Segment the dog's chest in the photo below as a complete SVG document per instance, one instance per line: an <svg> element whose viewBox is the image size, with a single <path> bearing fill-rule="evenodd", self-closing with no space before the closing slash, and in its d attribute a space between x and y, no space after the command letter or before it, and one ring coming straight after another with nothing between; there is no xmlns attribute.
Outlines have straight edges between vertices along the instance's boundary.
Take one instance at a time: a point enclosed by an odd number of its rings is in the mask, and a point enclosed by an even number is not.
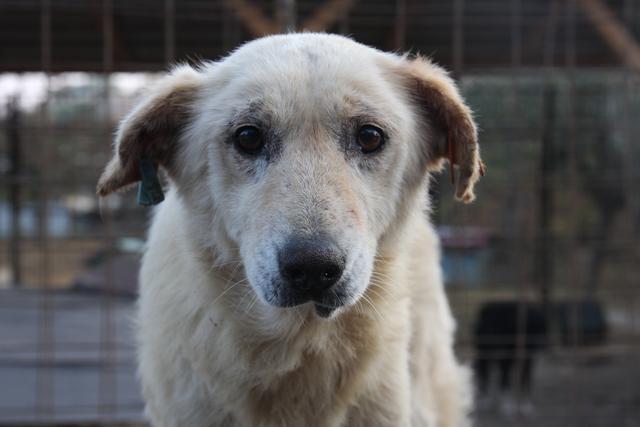
<svg viewBox="0 0 640 427"><path fill-rule="evenodd" d="M308 337L300 337L299 341L283 343L270 342L259 344L244 356L248 356L248 375L240 393L244 402L243 407L252 409L241 415L248 424L277 425L337 425L346 412L348 407L358 398L357 392L363 390L362 383L375 362L375 356L381 353L373 349L373 340L365 338L367 327L363 324L358 332L350 328L325 336L326 341L309 345ZM355 319L351 324L354 328L360 325Z"/></svg>

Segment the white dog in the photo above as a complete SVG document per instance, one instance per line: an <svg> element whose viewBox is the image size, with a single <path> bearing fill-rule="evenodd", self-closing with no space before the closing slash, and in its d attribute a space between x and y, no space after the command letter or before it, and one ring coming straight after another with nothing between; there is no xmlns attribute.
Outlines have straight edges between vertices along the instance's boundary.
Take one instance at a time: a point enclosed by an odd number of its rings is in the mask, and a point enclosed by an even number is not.
<svg viewBox="0 0 640 427"><path fill-rule="evenodd" d="M223 60L195 68L180 66L162 80L121 124L115 143L115 155L97 185L102 196L141 180L153 187L153 164L161 166L171 183L167 198L156 211L142 267L138 321L139 369L149 416L155 426L467 426L471 395L467 371L456 362L452 349L453 322L442 286L438 240L427 220L429 171L439 170L446 159L457 166L456 198L468 202L474 198L473 187L482 171L474 121L452 81L442 69L421 58L408 58L375 50L340 36L308 33L267 37L248 43Z"/></svg>

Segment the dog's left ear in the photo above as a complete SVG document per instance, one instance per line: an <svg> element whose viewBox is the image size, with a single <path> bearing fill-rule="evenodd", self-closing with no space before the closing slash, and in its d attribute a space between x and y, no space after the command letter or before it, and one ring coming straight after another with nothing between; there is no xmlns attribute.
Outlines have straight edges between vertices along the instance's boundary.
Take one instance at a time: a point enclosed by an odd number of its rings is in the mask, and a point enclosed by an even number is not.
<svg viewBox="0 0 640 427"><path fill-rule="evenodd" d="M417 105L419 113L424 119L423 126L428 126L430 130L424 130L429 134L426 141L427 149L426 153L428 169L440 169L444 159L449 161L452 180L454 180L454 166L457 166L458 172L456 188L456 199L468 203L475 199L474 185L484 173L485 167L480 158L476 126L470 109L465 103L454 82L443 69L424 58L419 57L414 59L403 59L400 71L404 84L408 89L412 101Z"/></svg>
<svg viewBox="0 0 640 427"><path fill-rule="evenodd" d="M97 185L97 195L104 196L142 180L144 197L152 199L147 204L154 204L162 200L162 192L156 176L156 167L160 166L171 175L174 171L174 159L178 148L178 139L189 118L191 107L201 83L202 75L190 66L185 65L176 68L167 76L162 79L149 91L149 95L134 108L119 126L114 143L114 156L107 165Z"/></svg>

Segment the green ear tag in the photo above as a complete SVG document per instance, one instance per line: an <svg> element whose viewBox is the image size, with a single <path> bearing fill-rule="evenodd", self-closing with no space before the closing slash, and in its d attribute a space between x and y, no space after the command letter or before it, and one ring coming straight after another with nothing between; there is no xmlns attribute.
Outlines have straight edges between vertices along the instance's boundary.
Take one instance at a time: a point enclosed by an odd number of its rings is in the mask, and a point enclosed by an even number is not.
<svg viewBox="0 0 640 427"><path fill-rule="evenodd" d="M164 194L157 175L156 167L153 161L147 158L141 158L139 161L139 168L141 179L138 188L137 201L140 206L152 206L158 204L164 200Z"/></svg>

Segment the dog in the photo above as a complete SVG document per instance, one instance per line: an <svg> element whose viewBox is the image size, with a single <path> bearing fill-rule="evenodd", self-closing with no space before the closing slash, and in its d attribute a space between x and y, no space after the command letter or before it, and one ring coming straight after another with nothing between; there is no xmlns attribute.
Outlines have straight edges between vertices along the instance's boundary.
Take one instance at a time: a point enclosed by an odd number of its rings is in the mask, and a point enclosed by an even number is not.
<svg viewBox="0 0 640 427"><path fill-rule="evenodd" d="M538 304L526 303L515 301L491 301L482 305L479 311L473 332L474 350L475 350L474 371L478 390L479 406L490 407L493 402L490 384L493 371L497 371L502 410L507 415L520 411L526 414L533 411L531 400L535 362L538 356L547 346L548 338L547 321L543 307ZM520 405L517 398L524 398Z"/></svg>
<svg viewBox="0 0 640 427"><path fill-rule="evenodd" d="M449 161L456 171L455 198L467 202L474 200L474 185L483 171L473 116L447 72L424 58L385 53L338 35L306 33L271 36L249 42L218 62L176 66L121 123L115 138L115 153L98 182L99 196L152 180L155 166L165 172L170 183L166 199L155 211L140 272L140 294L137 321L139 368L147 414L155 426L468 426L472 394L468 369L457 362L453 352L454 322L443 290L437 234L427 220L429 175Z"/></svg>

